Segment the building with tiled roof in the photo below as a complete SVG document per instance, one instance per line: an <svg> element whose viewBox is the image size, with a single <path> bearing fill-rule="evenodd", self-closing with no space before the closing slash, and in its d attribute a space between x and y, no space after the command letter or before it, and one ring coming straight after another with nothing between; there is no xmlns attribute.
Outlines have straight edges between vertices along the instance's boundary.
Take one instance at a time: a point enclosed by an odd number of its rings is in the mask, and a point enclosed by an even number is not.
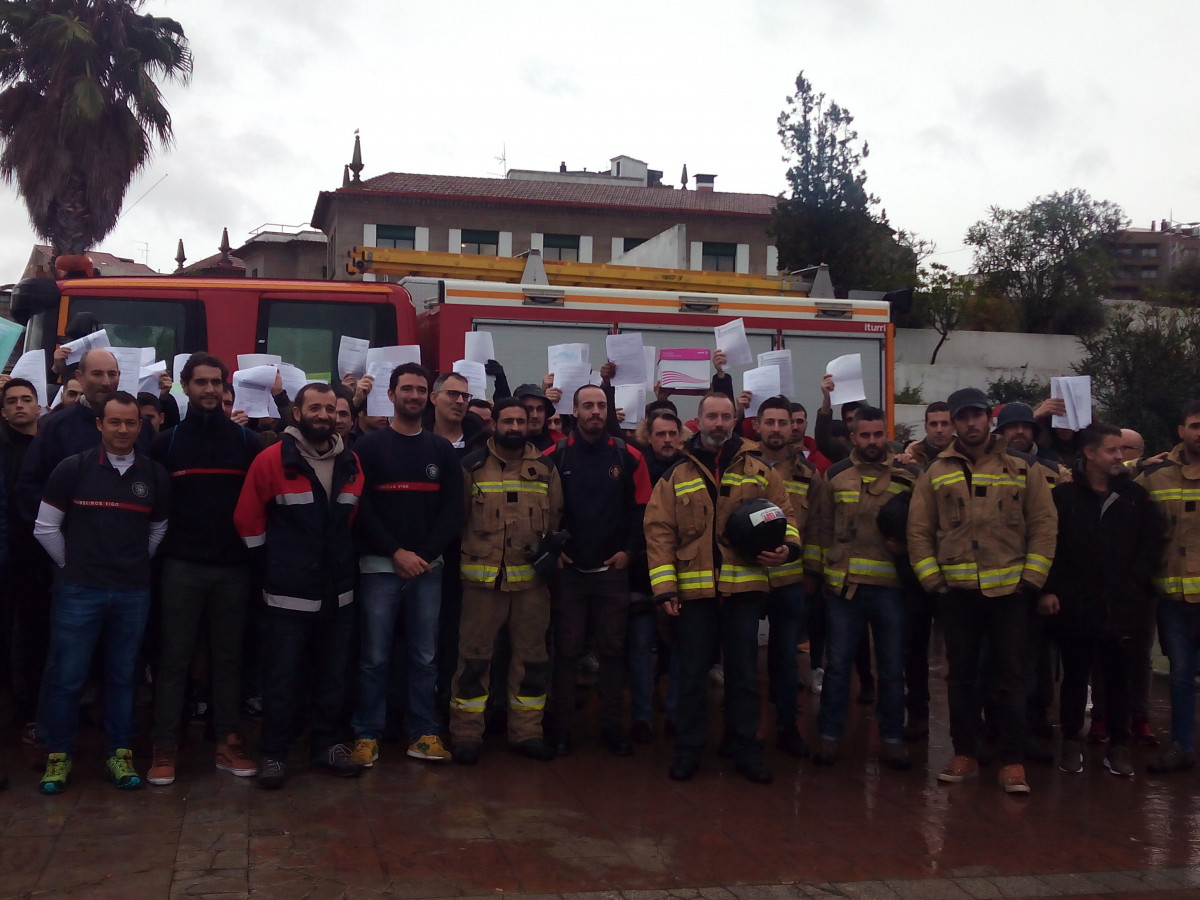
<svg viewBox="0 0 1200 900"><path fill-rule="evenodd" d="M347 252L356 245L512 257L537 248L546 259L776 274L777 254L768 230L775 196L715 191L715 175L684 176L684 189L662 184L662 173L629 156L614 157L606 170L568 170L564 162L558 171L510 170L504 179L394 172L361 179L361 154L357 138L353 161L346 169L341 189L320 192L310 222L327 236L328 270L334 278L346 278ZM639 251L634 248L661 235L659 239ZM696 190L685 189L694 180Z"/></svg>
<svg viewBox="0 0 1200 900"><path fill-rule="evenodd" d="M130 276L155 275L160 274L147 265L98 250L90 250L87 254L95 268L99 270L101 275L110 276ZM49 245L35 244L21 277L26 278L51 275L50 263L53 256L53 248Z"/></svg>

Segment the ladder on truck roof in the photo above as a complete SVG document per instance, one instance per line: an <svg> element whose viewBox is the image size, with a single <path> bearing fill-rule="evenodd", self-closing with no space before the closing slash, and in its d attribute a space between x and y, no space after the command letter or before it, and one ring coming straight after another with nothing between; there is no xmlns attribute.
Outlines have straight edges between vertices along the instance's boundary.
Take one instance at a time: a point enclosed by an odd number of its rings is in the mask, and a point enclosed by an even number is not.
<svg viewBox="0 0 1200 900"><path fill-rule="evenodd" d="M349 250L348 275L370 274L397 277L414 276L569 287L692 291L706 293L797 297L833 297L832 285L825 265L816 268L812 280L733 273L555 261L544 261L539 250L529 250L524 259L357 246Z"/></svg>

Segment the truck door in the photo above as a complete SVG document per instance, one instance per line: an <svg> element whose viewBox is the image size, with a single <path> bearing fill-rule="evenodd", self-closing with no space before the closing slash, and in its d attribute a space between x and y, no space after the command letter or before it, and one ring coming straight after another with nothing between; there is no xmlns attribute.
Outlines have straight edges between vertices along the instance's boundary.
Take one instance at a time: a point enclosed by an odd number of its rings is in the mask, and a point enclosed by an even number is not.
<svg viewBox="0 0 1200 900"><path fill-rule="evenodd" d="M396 308L386 302L370 302L359 300L315 300L302 297L264 294L259 302L255 352L276 354L304 371L311 380L335 382L340 380L337 375L337 355L341 337L345 335L368 340L374 348L397 344Z"/></svg>

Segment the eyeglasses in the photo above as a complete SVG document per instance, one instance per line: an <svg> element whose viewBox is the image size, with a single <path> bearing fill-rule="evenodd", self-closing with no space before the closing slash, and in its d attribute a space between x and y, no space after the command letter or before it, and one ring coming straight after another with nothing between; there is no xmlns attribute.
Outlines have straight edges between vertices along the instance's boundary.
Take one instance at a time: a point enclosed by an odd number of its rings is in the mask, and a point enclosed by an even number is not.
<svg viewBox="0 0 1200 900"><path fill-rule="evenodd" d="M468 402L472 399L472 395L467 392L449 389L443 389L441 392L450 398L453 402Z"/></svg>

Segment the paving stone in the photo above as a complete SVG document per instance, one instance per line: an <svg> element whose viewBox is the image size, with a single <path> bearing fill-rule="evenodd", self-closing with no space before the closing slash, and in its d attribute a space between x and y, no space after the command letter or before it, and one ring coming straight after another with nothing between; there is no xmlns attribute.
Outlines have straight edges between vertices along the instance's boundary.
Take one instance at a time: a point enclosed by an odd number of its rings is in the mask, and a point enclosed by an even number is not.
<svg viewBox="0 0 1200 900"><path fill-rule="evenodd" d="M902 880L888 881L887 885L900 897L906 900L958 900L972 896L949 879L931 879Z"/></svg>

